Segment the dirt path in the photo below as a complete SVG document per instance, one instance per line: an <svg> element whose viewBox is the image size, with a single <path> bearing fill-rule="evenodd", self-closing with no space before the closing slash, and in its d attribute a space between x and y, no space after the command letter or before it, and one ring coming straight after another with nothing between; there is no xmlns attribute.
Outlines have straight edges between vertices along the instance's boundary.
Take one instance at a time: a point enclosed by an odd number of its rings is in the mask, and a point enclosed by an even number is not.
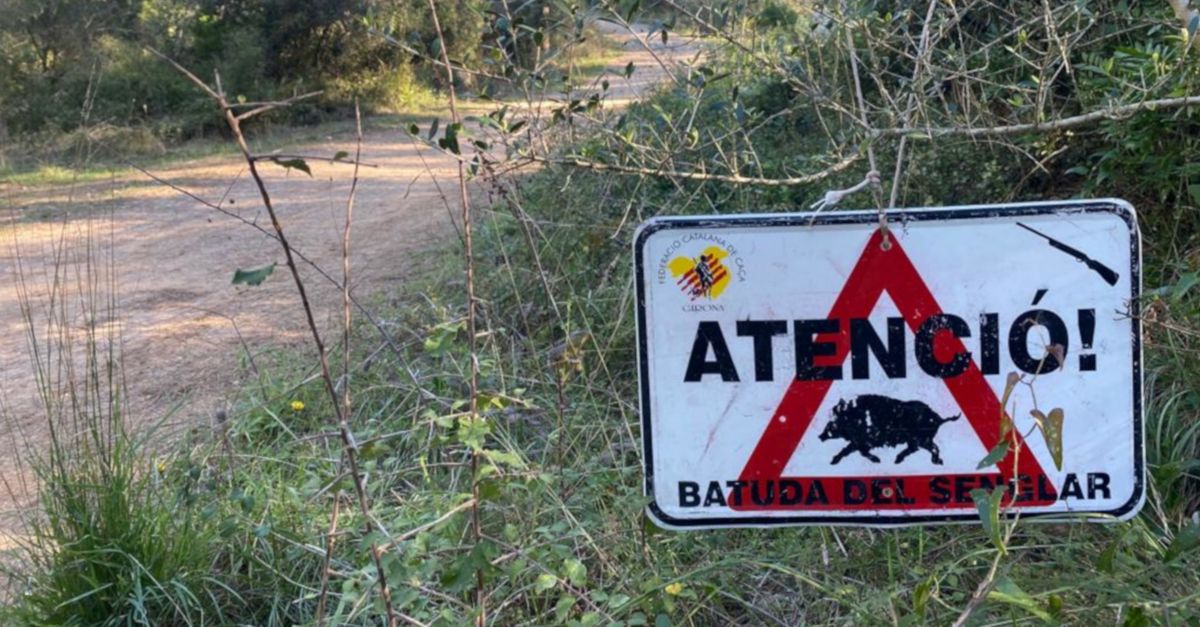
<svg viewBox="0 0 1200 627"><path fill-rule="evenodd" d="M296 293L277 243L252 228L134 172L103 183L0 192L11 212L0 223L0 409L0 452L0 470L10 487L20 491L13 447L23 446L15 436L22 433L35 446L45 438L17 289L18 258L34 303L44 302L54 263L54 245L65 237L73 254L82 254L80 235L90 229L97 244L111 250L120 297L119 314L131 420L142 425L162 420L176 406L166 425L208 424L227 403L246 376L242 355L283 347L297 348L309 341ZM453 196L455 161L416 144L399 129L369 132L364 140L362 160L380 167L361 169L355 211L352 256L355 294L359 297L404 292L404 281L433 251L456 241L449 214L458 212ZM309 160L313 177L269 165L262 169L292 246L339 278L341 224L352 168ZM154 174L245 219L270 228L259 197L239 158L223 157L172 166ZM625 51L611 63L610 98L614 104L634 99L667 78L657 61L636 39L609 26L605 36L619 38ZM301 267L322 326L336 330L340 312L340 293L310 268ZM287 153L323 155L355 151L349 127L324 141L285 149ZM234 269L260 266L278 261L277 272L258 287L231 286ZM652 43L656 56L672 64L695 54L695 44L673 41L667 46ZM31 502L27 494L0 498L0 511ZM623 70L630 61L639 69L629 81L623 77ZM256 146L265 153L274 146Z"/></svg>

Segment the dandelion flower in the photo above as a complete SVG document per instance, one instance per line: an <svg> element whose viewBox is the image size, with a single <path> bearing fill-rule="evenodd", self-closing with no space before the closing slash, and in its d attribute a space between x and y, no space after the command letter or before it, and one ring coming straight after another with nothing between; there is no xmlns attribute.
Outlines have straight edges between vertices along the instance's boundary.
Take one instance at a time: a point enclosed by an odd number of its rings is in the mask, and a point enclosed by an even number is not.
<svg viewBox="0 0 1200 627"><path fill-rule="evenodd" d="M298 400L293 400L291 403L291 410L298 412L304 410L305 405L302 401Z"/></svg>
<svg viewBox="0 0 1200 627"><path fill-rule="evenodd" d="M676 582L666 585L664 589L666 593L672 596L678 596L683 591L684 587L682 583L678 582Z"/></svg>

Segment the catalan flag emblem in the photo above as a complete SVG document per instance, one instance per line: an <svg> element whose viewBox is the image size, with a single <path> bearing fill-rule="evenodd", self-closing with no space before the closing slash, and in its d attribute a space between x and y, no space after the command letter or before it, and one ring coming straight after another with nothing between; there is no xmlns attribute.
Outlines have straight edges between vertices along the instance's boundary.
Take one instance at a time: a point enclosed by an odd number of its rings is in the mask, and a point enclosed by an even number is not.
<svg viewBox="0 0 1200 627"><path fill-rule="evenodd" d="M702 298L714 300L721 295L730 282L729 270L722 261L730 253L717 246L710 246L695 258L682 256L674 258L669 262L668 267L681 289L693 301Z"/></svg>

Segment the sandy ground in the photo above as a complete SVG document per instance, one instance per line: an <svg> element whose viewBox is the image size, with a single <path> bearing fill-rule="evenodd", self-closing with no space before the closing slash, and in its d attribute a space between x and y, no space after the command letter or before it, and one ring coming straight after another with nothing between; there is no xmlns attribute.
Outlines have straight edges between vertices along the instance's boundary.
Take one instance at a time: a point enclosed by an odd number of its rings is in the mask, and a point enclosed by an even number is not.
<svg viewBox="0 0 1200 627"><path fill-rule="evenodd" d="M15 459L44 443L46 429L32 369L17 279L23 275L32 302L44 308L58 248L70 259L84 259L88 233L103 259L111 255L119 298L119 325L131 423L137 427L166 420L168 434L180 426L209 424L247 377L244 356L282 347L297 348L311 341L279 244L253 228L134 171L101 183L21 189L0 185L0 297L0 440L0 473L14 494L0 497L0 512L12 513L34 502ZM362 147L362 161L379 167L361 169L353 225L352 253L354 294L361 299L405 291L405 280L438 249L458 245L450 215L458 215L454 160L413 142L403 131L368 131ZM353 168L311 160L312 177L265 163L261 168L291 244L333 275L340 277L341 227ZM218 157L151 170L157 176L244 219L270 228L268 217L240 158ZM636 39L609 26L605 35L618 40L625 51L610 64L610 106L619 106L667 79L657 60ZM340 293L309 267L300 267L330 345L340 317ZM285 153L332 156L339 151L355 152L353 132L347 129L310 145L285 147ZM276 273L257 288L230 284L235 269L261 266L278 262ZM692 58L697 46L676 40L664 47L655 37L654 53L669 64ZM630 81L622 76L628 62L638 67ZM251 149L267 153L278 147L259 145Z"/></svg>

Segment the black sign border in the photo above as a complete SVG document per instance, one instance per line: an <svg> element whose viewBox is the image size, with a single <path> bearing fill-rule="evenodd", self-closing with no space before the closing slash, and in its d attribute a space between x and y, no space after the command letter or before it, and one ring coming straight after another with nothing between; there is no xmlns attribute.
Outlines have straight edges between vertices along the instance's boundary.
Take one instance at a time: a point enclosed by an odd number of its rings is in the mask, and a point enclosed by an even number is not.
<svg viewBox="0 0 1200 627"><path fill-rule="evenodd" d="M648 238L659 231L702 228L810 226L822 226L873 223L878 220L878 212L873 211L661 217L650 219L639 227L633 242L640 402L642 424L644 495L650 499L645 511L658 526L668 529L688 530L693 529L833 525L873 527L899 527L933 523L976 522L979 516L975 513L905 516L872 515L852 516L752 516L682 519L669 516L658 505L654 496L653 458L646 320L644 247ZM902 230L909 224L925 221L1033 216L1075 213L1107 213L1120 217L1130 228L1131 265L1130 303L1139 303L1142 289L1140 232L1135 209L1126 201L1117 199L958 206L935 208L887 210L889 224ZM1041 519L1050 522L1080 520L1110 522L1131 518L1144 505L1146 474L1144 459L1142 337L1141 317L1131 316L1133 362L1134 440L1134 491L1126 503L1112 510L1083 510L1076 512L1023 512L1006 514L1006 518Z"/></svg>

